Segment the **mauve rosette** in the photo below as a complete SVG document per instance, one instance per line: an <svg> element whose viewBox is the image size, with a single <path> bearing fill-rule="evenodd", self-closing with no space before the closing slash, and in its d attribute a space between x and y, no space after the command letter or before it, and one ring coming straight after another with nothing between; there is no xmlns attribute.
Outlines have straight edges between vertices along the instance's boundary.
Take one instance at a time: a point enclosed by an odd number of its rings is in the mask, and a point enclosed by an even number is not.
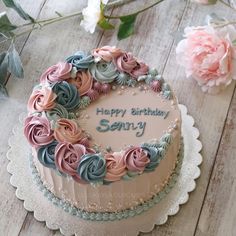
<svg viewBox="0 0 236 236"><path fill-rule="evenodd" d="M116 152L112 153L107 153L105 156L107 171L104 180L111 182L117 181L121 179L126 173L127 172L126 167L124 160L124 153L119 152Z"/></svg>
<svg viewBox="0 0 236 236"><path fill-rule="evenodd" d="M54 141L44 146L40 147L37 151L37 155L38 159L42 165L49 168L56 169L56 167L54 157L55 153L55 149L58 143L59 142Z"/></svg>
<svg viewBox="0 0 236 236"><path fill-rule="evenodd" d="M50 124L47 118L43 117L34 116L30 116L26 118L24 124L24 134L31 146L38 148L38 147L46 145L50 143L54 140L53 133L53 132L51 129Z"/></svg>
<svg viewBox="0 0 236 236"><path fill-rule="evenodd" d="M65 107L68 111L72 111L79 107L80 99L79 93L77 89L74 85L70 84L65 81L61 81L63 82L57 83L53 86L53 91L57 96L56 102L61 105Z"/></svg>
<svg viewBox="0 0 236 236"><path fill-rule="evenodd" d="M117 69L121 72L131 73L131 70L132 72L137 65L138 65L136 60L131 53L123 53L123 54L116 58L115 62L117 66Z"/></svg>
<svg viewBox="0 0 236 236"><path fill-rule="evenodd" d="M60 143L56 146L55 153L55 162L56 166L60 171L69 175L73 177L74 180L78 182L83 183L83 182L77 172L77 169L79 164L81 160L81 157L86 154L86 149L83 145L79 144Z"/></svg>
<svg viewBox="0 0 236 236"><path fill-rule="evenodd" d="M118 48L117 48L114 46L103 46L103 47L95 49L92 52L93 57L94 55L95 60L99 60L98 61L102 59L103 60L107 62L109 62L116 58L122 54L122 50Z"/></svg>
<svg viewBox="0 0 236 236"><path fill-rule="evenodd" d="M55 93L53 93L51 88L45 87L43 87L39 89L35 89L32 93L28 101L27 107L29 112L33 112L35 111L40 112L48 110L50 110L55 107L55 101L56 97L57 97Z"/></svg>
<svg viewBox="0 0 236 236"><path fill-rule="evenodd" d="M54 83L56 82L65 80L70 78L71 77L70 73L72 68L72 65L68 63L64 62L60 62L50 67L41 75L40 80L41 83Z"/></svg>
<svg viewBox="0 0 236 236"><path fill-rule="evenodd" d="M81 96L87 93L91 88L93 84L93 80L88 70L86 71L78 71L75 78L71 78L68 80L66 81L69 83L75 85L79 92L80 96Z"/></svg>
<svg viewBox="0 0 236 236"><path fill-rule="evenodd" d="M102 182L106 174L106 162L104 158L99 154L95 153L96 154L87 154L83 156L78 167L77 171L81 179L87 182L98 183L98 182Z"/></svg>
<svg viewBox="0 0 236 236"><path fill-rule="evenodd" d="M149 70L149 67L144 63L142 62L138 63L137 61L137 66L129 73L132 77L136 79L140 76L147 75Z"/></svg>
<svg viewBox="0 0 236 236"><path fill-rule="evenodd" d="M60 119L58 120L57 120L54 131L54 135L55 139L59 142L66 142L74 144L75 143L79 143L84 137L84 136L81 129L79 128L77 124L74 120L64 119Z"/></svg>
<svg viewBox="0 0 236 236"><path fill-rule="evenodd" d="M94 59L92 55L89 55L81 51L79 51L77 52L73 55L67 58L66 60L67 62L72 64L72 65L78 69L88 69L90 66L94 61Z"/></svg>
<svg viewBox="0 0 236 236"><path fill-rule="evenodd" d="M146 166L145 169L145 171L151 171L155 170L158 165L159 165L160 161L160 157L158 156L158 152L157 148L152 146L146 145L142 145L141 147L147 155L150 161Z"/></svg>
<svg viewBox="0 0 236 236"><path fill-rule="evenodd" d="M130 171L142 173L147 165L150 161L146 152L140 147L131 147L125 152L124 157L124 161L126 165L128 170Z"/></svg>
<svg viewBox="0 0 236 236"><path fill-rule="evenodd" d="M95 80L101 83L110 83L114 81L119 74L115 66L112 62L106 62L102 61L94 64L90 67L90 71L92 75Z"/></svg>

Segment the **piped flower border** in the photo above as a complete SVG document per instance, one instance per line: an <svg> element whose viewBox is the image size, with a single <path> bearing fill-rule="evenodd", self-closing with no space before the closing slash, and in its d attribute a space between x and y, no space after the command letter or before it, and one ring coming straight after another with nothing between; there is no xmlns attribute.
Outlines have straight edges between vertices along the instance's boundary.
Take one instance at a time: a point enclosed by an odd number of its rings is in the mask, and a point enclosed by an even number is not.
<svg viewBox="0 0 236 236"><path fill-rule="evenodd" d="M33 178L35 182L39 188L39 190L43 192L44 196L48 198L53 204L59 207L70 214L76 216L85 220L98 221L109 221L120 220L139 215L153 207L161 201L172 189L175 185L179 176L183 161L184 155L184 145L183 138L181 138L181 143L179 151L175 168L170 177L168 183L164 186L162 190L156 194L150 199L130 209L123 210L118 212L89 212L80 209L74 206L66 200L56 197L43 183L41 179L40 175L35 166L33 162L33 157L34 156L30 155L30 165L32 172Z"/></svg>
<svg viewBox="0 0 236 236"><path fill-rule="evenodd" d="M84 184L107 184L124 179L129 179L144 172L154 171L164 156L172 140L172 133L167 133L162 136L159 142L152 144L143 144L137 147L132 146L121 152L107 152L104 155L90 147L89 138L86 134L79 126L78 122L75 118L79 109L84 109L93 101L97 100L100 95L109 93L114 85L127 86L135 86L139 83L146 83L154 92L159 93L166 99L172 99L173 95L170 87L158 73L156 69L150 69L147 65L136 58L130 53L115 47L106 46L92 50L91 54L87 54L83 52L78 52L67 58L65 62L60 62L48 68L40 77L40 84L34 88L28 102L28 108L29 114L24 123L24 133L31 146L36 149L38 158L42 165L49 168L55 169L59 174L72 176L75 181Z"/></svg>

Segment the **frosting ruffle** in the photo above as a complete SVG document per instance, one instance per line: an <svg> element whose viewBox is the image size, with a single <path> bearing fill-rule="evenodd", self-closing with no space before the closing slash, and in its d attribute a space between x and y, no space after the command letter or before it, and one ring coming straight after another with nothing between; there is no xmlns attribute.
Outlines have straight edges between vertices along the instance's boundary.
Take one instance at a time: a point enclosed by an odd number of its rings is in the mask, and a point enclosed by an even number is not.
<svg viewBox="0 0 236 236"><path fill-rule="evenodd" d="M62 118L62 119L57 120L54 131L54 135L55 139L59 142L67 142L72 144L77 143L79 143L84 137L84 136L81 129L78 127L77 123L73 120L66 119Z"/></svg>
<svg viewBox="0 0 236 236"><path fill-rule="evenodd" d="M53 132L51 129L50 124L47 118L45 117L34 116L30 116L26 118L24 124L24 134L31 146L35 147L35 148L46 145L50 143L54 140L53 133Z"/></svg>
<svg viewBox="0 0 236 236"><path fill-rule="evenodd" d="M87 154L83 156L80 162L79 166L77 170L82 180L89 182L96 183L103 181L104 178L106 174L106 163L104 158L99 154L95 153L96 154Z"/></svg>
<svg viewBox="0 0 236 236"><path fill-rule="evenodd" d="M144 170L146 166L150 161L150 160L148 157L146 152L140 147L131 147L125 152L124 156L124 160L126 164L128 170L130 171L142 173Z"/></svg>
<svg viewBox="0 0 236 236"><path fill-rule="evenodd" d="M126 167L124 160L124 153L120 152L115 152L113 153L109 153L105 155L106 164L107 170L106 175L104 180L107 181L111 182L120 180L126 173L127 172Z"/></svg>
<svg viewBox="0 0 236 236"><path fill-rule="evenodd" d="M96 63L91 66L90 71L94 79L99 82L104 83L109 83L113 82L118 75L119 74L116 68L112 62L106 62L103 61Z"/></svg>
<svg viewBox="0 0 236 236"><path fill-rule="evenodd" d="M86 153L86 149L84 145L78 144L60 143L56 146L55 153L55 163L57 168L64 173L68 174L73 177L76 181L80 182L80 177L77 172L77 169L82 156Z"/></svg>
<svg viewBox="0 0 236 236"><path fill-rule="evenodd" d="M66 61L70 63L75 67L78 69L88 69L90 65L94 62L94 59L92 55L88 55L82 51L79 51L77 52L73 55L67 58Z"/></svg>
<svg viewBox="0 0 236 236"><path fill-rule="evenodd" d="M60 62L50 67L41 75L40 80L41 83L53 83L64 80L68 79L72 76L70 74L72 67L72 65L68 63L64 62Z"/></svg>
<svg viewBox="0 0 236 236"><path fill-rule="evenodd" d="M47 145L40 147L37 151L37 156L40 163L49 168L56 169L55 161L54 159L55 153L55 149L58 143L57 141L53 141Z"/></svg>
<svg viewBox="0 0 236 236"><path fill-rule="evenodd" d="M61 81L63 82L57 83L53 86L53 90L54 92L57 96L56 102L61 105L65 107L68 111L72 111L79 107L80 98L79 93L77 89L74 85L70 84L65 81Z"/></svg>

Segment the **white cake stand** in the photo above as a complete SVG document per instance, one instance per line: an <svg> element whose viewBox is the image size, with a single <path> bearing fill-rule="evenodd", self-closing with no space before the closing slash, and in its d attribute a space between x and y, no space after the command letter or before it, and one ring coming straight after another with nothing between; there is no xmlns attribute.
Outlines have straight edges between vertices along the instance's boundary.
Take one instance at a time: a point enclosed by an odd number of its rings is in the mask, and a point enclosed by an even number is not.
<svg viewBox="0 0 236 236"><path fill-rule="evenodd" d="M180 205L186 203L189 198L189 192L193 191L196 186L195 179L200 176L200 170L198 166L202 163L202 157L200 153L202 146L201 142L198 140L199 132L197 128L193 127L194 123L194 119L187 114L187 109L184 105L179 105L182 116L182 133L184 140L184 157L182 167L177 182L169 194L156 205L149 210L137 216L118 221L108 221L104 222L90 221L83 220L66 212L62 209L52 204L43 194L33 180L31 170L29 166L29 146L23 134L23 120L26 114L20 115L20 121L13 130L13 134L9 141L10 148L7 155L9 162L7 169L11 175L10 182L16 189L16 195L19 199L24 201L24 208L29 211L34 212L35 219L39 221L45 221L48 228L54 230L59 229L62 234L67 235L85 236L90 235L107 235L118 236L125 235L134 236L141 232L149 232L153 229L155 225L161 225L165 223L170 215L175 215L179 210Z"/></svg>

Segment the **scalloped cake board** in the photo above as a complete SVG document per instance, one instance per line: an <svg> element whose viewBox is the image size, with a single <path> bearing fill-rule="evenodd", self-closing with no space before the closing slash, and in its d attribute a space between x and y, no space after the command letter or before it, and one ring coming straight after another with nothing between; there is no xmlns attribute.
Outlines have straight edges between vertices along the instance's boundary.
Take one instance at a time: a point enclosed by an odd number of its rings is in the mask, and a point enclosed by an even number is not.
<svg viewBox="0 0 236 236"><path fill-rule="evenodd" d="M24 201L24 208L29 211L34 212L35 219L39 221L45 221L48 228L54 230L59 229L61 233L67 236L72 235L80 236L91 235L125 235L134 236L141 232L149 232L153 229L155 225L161 225L167 222L168 216L175 215L179 210L180 205L186 203L189 198L189 193L195 189L196 185L195 181L200 175L200 170L198 166L202 163L202 157L200 153L203 144L198 140L199 134L198 129L194 127L194 120L191 116L187 114L187 108L183 105L179 105L182 117L182 133L184 140L184 157L182 167L177 182L169 194L156 205L149 210L137 216L118 221L99 222L95 221L89 221L83 220L66 212L62 209L52 204L43 194L35 183L32 176L31 170L29 166L29 155L30 148L23 134L23 120L26 114L20 114L20 121L13 130L13 134L9 140L9 144L10 148L7 154L9 161L7 168L8 172L12 175L9 182L16 188L16 195L19 199Z"/></svg>

